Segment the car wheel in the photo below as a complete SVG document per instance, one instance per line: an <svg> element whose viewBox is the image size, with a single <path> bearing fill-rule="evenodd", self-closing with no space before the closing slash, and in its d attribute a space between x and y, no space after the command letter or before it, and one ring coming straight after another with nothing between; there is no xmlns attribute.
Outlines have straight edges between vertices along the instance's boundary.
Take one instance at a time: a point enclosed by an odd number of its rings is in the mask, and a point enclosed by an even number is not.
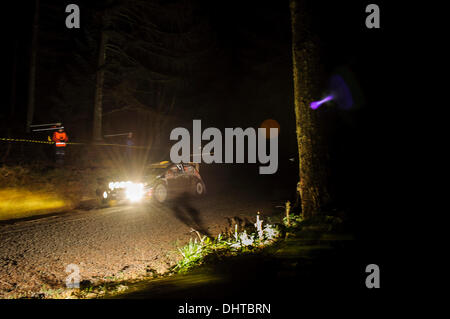
<svg viewBox="0 0 450 319"><path fill-rule="evenodd" d="M154 190L153 195L157 202L161 203L165 202L168 196L168 191L166 185L165 185L162 183L161 183L157 185L156 186Z"/></svg>
<svg viewBox="0 0 450 319"><path fill-rule="evenodd" d="M97 204L98 202L98 208L104 208L112 206L110 205L110 201L109 200L102 197L98 197Z"/></svg>

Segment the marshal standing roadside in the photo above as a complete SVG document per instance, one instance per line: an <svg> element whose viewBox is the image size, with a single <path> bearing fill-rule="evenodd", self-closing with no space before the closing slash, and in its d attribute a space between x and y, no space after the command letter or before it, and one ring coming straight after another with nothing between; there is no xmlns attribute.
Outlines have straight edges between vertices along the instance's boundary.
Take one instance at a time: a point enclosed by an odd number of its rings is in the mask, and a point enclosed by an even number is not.
<svg viewBox="0 0 450 319"><path fill-rule="evenodd" d="M52 141L55 142L55 156L56 164L59 165L63 165L64 163L65 149L67 144L66 144L68 140L68 136L63 127L59 127L57 131L54 132L52 137Z"/></svg>

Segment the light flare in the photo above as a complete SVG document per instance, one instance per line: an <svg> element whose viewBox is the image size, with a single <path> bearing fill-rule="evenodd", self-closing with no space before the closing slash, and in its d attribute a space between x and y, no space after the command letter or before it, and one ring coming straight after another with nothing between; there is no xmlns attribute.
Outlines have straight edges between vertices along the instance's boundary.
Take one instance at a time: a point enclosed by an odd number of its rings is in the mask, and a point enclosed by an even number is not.
<svg viewBox="0 0 450 319"><path fill-rule="evenodd" d="M132 202L137 202L141 200L144 196L145 194L144 188L145 184L141 183L134 183L130 181L123 181L119 182L110 182L108 186L112 192L115 189L124 189L126 198Z"/></svg>
<svg viewBox="0 0 450 319"><path fill-rule="evenodd" d="M141 200L144 196L144 184L140 183L127 183L125 190L126 198L132 202L137 202Z"/></svg>
<svg viewBox="0 0 450 319"><path fill-rule="evenodd" d="M311 109L315 109L314 110L318 108L323 104L329 101L334 99L335 98L331 95L328 96L321 100L312 102L310 104Z"/></svg>

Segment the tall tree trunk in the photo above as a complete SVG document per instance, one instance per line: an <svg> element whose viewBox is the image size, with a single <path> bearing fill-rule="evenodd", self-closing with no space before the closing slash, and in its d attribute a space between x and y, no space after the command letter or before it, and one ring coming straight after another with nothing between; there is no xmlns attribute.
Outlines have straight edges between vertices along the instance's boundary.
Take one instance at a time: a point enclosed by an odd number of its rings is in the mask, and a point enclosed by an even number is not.
<svg viewBox="0 0 450 319"><path fill-rule="evenodd" d="M93 141L102 141L102 111L103 93L104 77L105 61L105 57L107 38L106 32L103 29L104 24L103 21L103 16L102 21L100 39L98 53L98 62L96 76L95 102L94 105L93 128Z"/></svg>
<svg viewBox="0 0 450 319"><path fill-rule="evenodd" d="M320 98L320 81L321 71L318 56L318 51L317 44L311 32L308 16L305 11L305 5L304 0L290 0L292 31L293 71L296 125L299 158L300 192L302 212L303 217L308 218L319 212L323 206L328 200L329 196L326 183L326 170L321 147L321 138L318 123L317 111L312 110L309 105L314 100Z"/></svg>
<svg viewBox="0 0 450 319"><path fill-rule="evenodd" d="M10 115L9 113L10 120L10 124L12 124L13 118L14 120L16 101L17 75L17 55L18 39L16 38L14 39L13 50L13 59L12 68L11 79L11 83L10 110Z"/></svg>
<svg viewBox="0 0 450 319"><path fill-rule="evenodd" d="M34 114L35 106L35 94L36 72L36 60L38 40L39 18L39 0L35 0L35 9L33 21L32 32L32 38L30 56L29 76L28 87L28 97L27 114L26 131L30 133L30 126L32 123Z"/></svg>
<svg viewBox="0 0 450 319"><path fill-rule="evenodd" d="M17 63L17 51L18 41L15 37L13 47L13 60L12 64L11 83L10 109L9 116L9 126L7 132L8 138L11 138L12 128L14 125L14 119L16 100L16 95ZM3 155L2 162L6 162L6 161L9 156L11 149L11 142L8 142L7 148Z"/></svg>

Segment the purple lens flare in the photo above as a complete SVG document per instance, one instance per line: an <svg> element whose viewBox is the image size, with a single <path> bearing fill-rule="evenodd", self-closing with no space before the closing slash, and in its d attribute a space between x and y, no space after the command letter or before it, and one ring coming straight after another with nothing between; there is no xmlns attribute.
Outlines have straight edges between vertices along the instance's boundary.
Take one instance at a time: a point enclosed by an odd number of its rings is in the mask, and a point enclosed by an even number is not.
<svg viewBox="0 0 450 319"><path fill-rule="evenodd" d="M312 102L310 104L311 109L315 109L314 110L320 107L320 105L321 105L333 99L334 99L333 95L330 95L321 100Z"/></svg>
<svg viewBox="0 0 450 319"><path fill-rule="evenodd" d="M330 79L330 86L329 84L330 93L336 97L335 101L338 107L343 110L348 110L352 108L354 104L354 102L351 91L343 77L335 73Z"/></svg>
<svg viewBox="0 0 450 319"><path fill-rule="evenodd" d="M325 92L327 95L324 99L316 101L310 102L310 109L316 110L323 104L333 100L332 105L336 107L340 110L348 111L352 109L355 109L365 104L364 95L353 72L345 67L338 67L329 79L329 84Z"/></svg>

